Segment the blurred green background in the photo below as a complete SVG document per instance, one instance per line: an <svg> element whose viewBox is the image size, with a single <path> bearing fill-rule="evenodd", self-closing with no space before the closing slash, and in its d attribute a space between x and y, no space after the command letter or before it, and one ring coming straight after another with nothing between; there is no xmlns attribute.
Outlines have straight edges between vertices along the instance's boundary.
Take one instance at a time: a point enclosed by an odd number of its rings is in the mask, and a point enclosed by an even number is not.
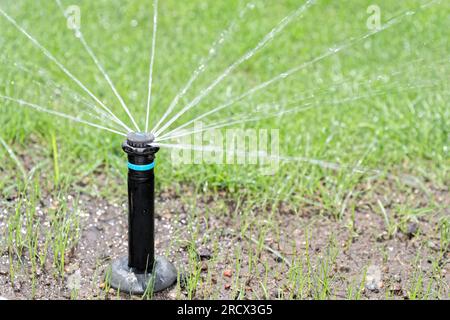
<svg viewBox="0 0 450 320"><path fill-rule="evenodd" d="M397 175L410 174L443 186L448 178L448 143L449 113L448 102L449 2L443 1L423 10L417 10L425 1L378 1L382 24L410 10L417 11L415 15L403 17L401 22L299 72L204 120L206 124L234 115L253 113L257 106L266 103L282 103L313 95L314 108L307 111L248 124L248 128L279 128L281 155L318 159L353 166L357 164ZM196 68L201 58L207 56L212 43L232 21L237 21L235 30L178 106L179 111L228 66L248 51L284 17L301 5L303 1L212 1L185 1L165 0L160 2L151 123L156 122ZM123 137L24 108L14 103L1 101L0 125L2 138L18 153L39 149L40 156L33 151L28 155L38 163L45 159L43 174L52 189L54 166L52 140L54 134L58 155L59 185L72 186L84 176L96 177L95 171L112 180L101 192L112 196L126 188L116 186L117 176L122 182L126 174L125 157L120 148ZM197 106L177 121L173 128L283 72L313 59L340 44L367 33L368 8L372 1L324 1L318 2L289 25L268 45L236 70ZM82 31L141 126L145 123L148 69L153 17L151 0L141 1L61 1L65 7L74 4L80 6ZM247 192L254 197L264 199L281 190L283 196L301 199L320 190L321 198L335 199L340 189L349 187L351 170L345 168L334 173L315 165L294 161L284 163L275 176L261 176L256 166L194 165L175 167L170 162L170 150L162 150L158 155L158 187L167 188L182 182L194 184L201 188L222 188ZM2 17L0 21L1 93L73 115L80 115L81 104L48 84L52 81L82 93L65 75L8 22ZM66 27L66 21L53 1L3 1L0 6L34 36L125 122L131 123L106 83L71 30ZM17 176L14 161L1 151L2 185L10 185ZM365 99L358 98L375 92L384 93ZM239 18L246 5L253 8ZM337 102L351 100L331 106L330 101Z"/></svg>

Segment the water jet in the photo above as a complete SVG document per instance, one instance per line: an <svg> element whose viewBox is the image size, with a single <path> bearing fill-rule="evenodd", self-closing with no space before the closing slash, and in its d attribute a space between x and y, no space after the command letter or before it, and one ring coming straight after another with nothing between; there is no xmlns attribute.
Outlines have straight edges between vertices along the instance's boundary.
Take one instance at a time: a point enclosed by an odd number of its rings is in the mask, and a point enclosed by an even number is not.
<svg viewBox="0 0 450 320"><path fill-rule="evenodd" d="M155 256L154 247L154 177L155 156L159 148L152 145L155 139L153 134L131 132L121 147L128 156L128 202L129 206L128 221L128 256L119 258L112 263L110 276L108 280L111 287L130 294L142 294L149 291L154 292L162 291L174 284L177 278L177 272L172 263L162 256Z"/></svg>

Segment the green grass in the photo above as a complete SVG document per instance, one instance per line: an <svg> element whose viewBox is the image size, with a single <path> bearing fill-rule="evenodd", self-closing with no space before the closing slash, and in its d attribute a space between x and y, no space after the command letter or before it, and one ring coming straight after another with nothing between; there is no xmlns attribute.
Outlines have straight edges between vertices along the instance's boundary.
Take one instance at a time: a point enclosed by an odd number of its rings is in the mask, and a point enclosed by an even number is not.
<svg viewBox="0 0 450 320"><path fill-rule="evenodd" d="M282 236L285 231L279 223L278 205L288 203L298 215L306 209L346 226L349 232L347 247L356 239L358 199L373 200L373 211L383 219L386 233L392 237L410 222L445 213L445 208L435 190L446 190L441 197L448 200L449 166L448 154L450 119L448 74L450 70L448 32L450 25L448 17L449 4L443 1L362 42L321 61L205 120L210 123L251 110L264 103L289 101L313 96L314 107L304 112L247 124L247 128L280 129L281 155L323 160L341 164L343 169L331 170L302 161L284 161L274 176L261 175L255 166L196 165L172 166L169 149L158 152L157 185L158 191L173 190L192 211L187 223L192 239L173 239L174 245L187 240L189 250L187 287L187 298L220 296L211 278L220 247L214 252L206 278L201 277L201 265L195 258L196 241L203 238L197 222L227 214L241 239L252 233L257 245L247 238L248 250L234 252L231 296L241 298L246 286L239 273L243 266L256 277L261 289L254 297L268 298L267 280L280 276L268 267L261 271L261 253L268 235ZM125 157L121 149L122 137L25 108L0 99L0 201L18 195L19 200L14 208L9 208L0 246L6 246L11 256L11 281L21 268L20 258L27 252L31 264L30 279L35 279L36 268L51 259L57 277L63 277L66 253L75 247L82 231L76 209L67 205L67 195L85 193L116 203L125 200ZM240 20L236 18L246 3L242 1L186 1L164 0L160 5L151 123L155 123L188 79L221 31L235 18L238 27L202 75L179 104L177 111L191 100L229 65L251 48L284 17L299 5L299 1L252 1L256 7ZM308 61L347 40L367 33L367 8L372 1L347 1L343 4L328 0L320 0L300 18L288 26L275 40L235 71L196 107L177 121L173 128L289 69ZM142 127L144 123L152 18L151 1L84 1L77 1L82 13L82 31ZM2 17L0 21L1 70L0 94L16 97L76 116L82 115L83 105L71 97L83 92ZM28 30L123 120L132 125L93 63L73 34L53 1L7 1L2 2L2 8ZM330 239L325 256L313 263L308 250L294 257L286 275L290 280L290 292L282 298L335 298L330 282L336 282L331 271L337 249ZM397 1L379 0L383 22L407 10L413 10L426 2L417 0ZM434 289L428 280L424 284L422 271L415 270L408 292L409 298L428 298ZM443 216L434 232L445 257L450 242L448 217ZM36 219L34 209L42 194L58 200L55 208L50 208L44 222ZM213 208L197 209L196 198L183 194L183 186L188 186L198 194L211 195L216 200ZM394 192L407 196L406 201L385 207L386 203L373 185L380 186L385 194ZM364 280L355 279L347 291L347 298L360 299ZM413 192L417 189L429 195L427 204L416 204ZM376 177L351 171L354 166L380 170ZM45 222L50 226L44 235L36 225ZM372 97L338 104L333 103L362 96ZM442 267L437 262L435 273L440 274ZM433 82L433 87L413 88ZM56 91L53 82L65 86ZM216 195L226 191L226 200ZM45 245L37 246L38 237ZM445 295L445 287L437 296ZM62 1L65 7L73 3ZM260 210L256 220L254 210Z"/></svg>

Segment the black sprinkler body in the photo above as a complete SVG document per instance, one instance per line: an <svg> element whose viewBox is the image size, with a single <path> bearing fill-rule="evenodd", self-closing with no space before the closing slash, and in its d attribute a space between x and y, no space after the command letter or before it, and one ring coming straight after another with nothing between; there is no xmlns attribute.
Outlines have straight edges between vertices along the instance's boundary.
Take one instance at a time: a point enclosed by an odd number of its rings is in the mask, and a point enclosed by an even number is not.
<svg viewBox="0 0 450 320"><path fill-rule="evenodd" d="M112 263L111 274L109 281L112 287L131 294L142 294L147 291L157 292L165 289L175 283L177 276L176 268L164 257L154 255L154 178L155 155L160 148L151 145L155 137L150 133L129 133L122 147L128 156L128 201L129 205L128 226L128 257L120 258Z"/></svg>
<svg viewBox="0 0 450 320"><path fill-rule="evenodd" d="M128 154L128 200L129 206L128 229L128 244L129 248L128 257L128 266L133 269L138 273L142 273L153 269L154 261L154 166L155 154L159 149L149 145L154 139L146 141L146 135L131 134L122 146L123 150ZM136 170L132 170L133 164Z"/></svg>

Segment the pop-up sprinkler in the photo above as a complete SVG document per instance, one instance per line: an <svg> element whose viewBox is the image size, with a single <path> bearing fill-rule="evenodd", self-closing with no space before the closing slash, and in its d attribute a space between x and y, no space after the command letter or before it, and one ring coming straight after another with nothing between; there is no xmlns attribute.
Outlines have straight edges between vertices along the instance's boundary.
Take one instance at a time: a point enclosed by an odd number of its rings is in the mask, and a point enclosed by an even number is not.
<svg viewBox="0 0 450 320"><path fill-rule="evenodd" d="M174 266L163 256L154 256L154 175L155 155L159 148L150 145L155 140L152 133L129 133L121 148L128 154L128 200L129 204L128 229L128 257L123 257L113 262L111 268L111 274L109 280L111 287L132 294L142 294L146 292L157 292L165 289L174 284L177 278L177 272Z"/></svg>

